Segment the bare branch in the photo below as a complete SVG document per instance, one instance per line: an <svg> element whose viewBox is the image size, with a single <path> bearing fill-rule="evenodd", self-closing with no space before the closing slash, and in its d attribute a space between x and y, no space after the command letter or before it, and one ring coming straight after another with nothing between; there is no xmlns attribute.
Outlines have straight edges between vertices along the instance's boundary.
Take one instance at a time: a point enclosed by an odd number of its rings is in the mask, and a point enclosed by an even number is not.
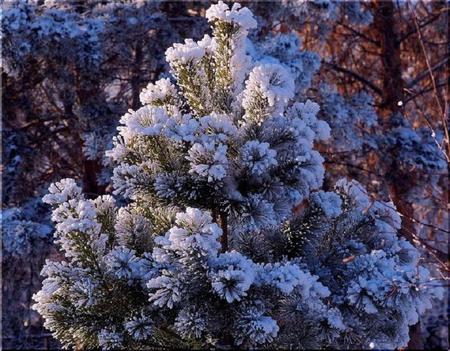
<svg viewBox="0 0 450 351"><path fill-rule="evenodd" d="M426 88L420 91L415 93L409 97L404 101L405 104L416 98L429 92L434 90L434 87L428 87L430 88ZM442 81L444 82L438 82L436 86L437 89L447 86L448 84L447 80Z"/></svg>
<svg viewBox="0 0 450 351"><path fill-rule="evenodd" d="M338 24L350 31L358 36L359 36L369 42L377 46L380 46L380 42L371 38L363 33L360 32L351 27L340 21Z"/></svg>
<svg viewBox="0 0 450 351"><path fill-rule="evenodd" d="M417 77L412 80L408 83L407 84L407 88L411 88L416 84L422 80L429 76L429 69L426 70L417 75ZM433 72L439 69L444 66L450 61L450 56L446 56L444 59L437 63L432 67L431 66L431 71Z"/></svg>
<svg viewBox="0 0 450 351"><path fill-rule="evenodd" d="M419 25L419 28L422 28L430 24L435 21L440 17L441 13L437 13L439 14L436 14L427 20L423 23ZM402 35L399 40L400 43L407 39L409 37L417 32L417 27L414 27L409 31L403 34Z"/></svg>
<svg viewBox="0 0 450 351"><path fill-rule="evenodd" d="M370 88L379 95L382 96L383 93L382 90L373 83L368 80L357 73L345 68L339 66L333 63L322 60L322 64L331 68L335 70L336 71L346 74L350 76L364 84Z"/></svg>

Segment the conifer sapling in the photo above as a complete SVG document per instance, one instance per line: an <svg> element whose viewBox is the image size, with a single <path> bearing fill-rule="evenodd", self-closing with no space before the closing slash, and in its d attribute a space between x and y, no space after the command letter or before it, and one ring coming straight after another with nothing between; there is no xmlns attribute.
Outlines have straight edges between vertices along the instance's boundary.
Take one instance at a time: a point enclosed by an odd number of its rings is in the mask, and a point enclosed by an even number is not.
<svg viewBox="0 0 450 351"><path fill-rule="evenodd" d="M113 149L108 152L115 164L113 180L116 195L127 201L124 206L108 195L92 200L85 197L73 180L65 179L51 186L44 200L54 206L55 235L66 257L64 262L47 262L43 272L45 278L42 290L35 295L36 309L44 316L46 326L65 347L78 346L107 349L143 349L154 346L194 348L213 347L298 349L331 348L395 348L407 345L409 327L442 291L430 281L428 271L420 265L418 252L411 244L397 236L401 220L392 204L371 199L360 185L354 181L340 180L333 192L321 191L324 174L323 159L314 148L314 142L328 138L330 130L326 123L317 119L318 105L308 99L302 103L294 101L297 78L302 75L274 58L252 51L246 35L257 25L250 11L235 3L231 8L220 2L211 6L206 15L213 28L213 37L206 35L198 42L189 39L168 49L165 56L171 67L171 77L149 84L141 95L142 108L123 115Z"/></svg>

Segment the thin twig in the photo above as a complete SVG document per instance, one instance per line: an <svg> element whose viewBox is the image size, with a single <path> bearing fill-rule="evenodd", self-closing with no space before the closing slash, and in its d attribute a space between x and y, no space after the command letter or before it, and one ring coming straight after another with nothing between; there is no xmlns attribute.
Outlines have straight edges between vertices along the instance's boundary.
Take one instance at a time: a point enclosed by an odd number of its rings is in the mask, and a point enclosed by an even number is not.
<svg viewBox="0 0 450 351"><path fill-rule="evenodd" d="M447 149L447 154L450 155L450 137L444 108L443 107L439 98L437 85L435 79L429 59L426 50L425 46L423 42L423 38L422 34L417 18L416 13L413 7L408 3L408 7L409 7L413 15L414 22L416 27L420 45L423 52L428 69L431 80L433 85L434 97L438 105L440 112L440 118L441 118L444 130Z"/></svg>
<svg viewBox="0 0 450 351"><path fill-rule="evenodd" d="M432 136L434 142L443 155L446 161L450 163L450 159L449 156L442 147L438 140L437 141L436 133L431 123L424 112L420 109L416 100L413 100L417 110L422 117L423 117L426 122L428 127L431 131L431 138Z"/></svg>

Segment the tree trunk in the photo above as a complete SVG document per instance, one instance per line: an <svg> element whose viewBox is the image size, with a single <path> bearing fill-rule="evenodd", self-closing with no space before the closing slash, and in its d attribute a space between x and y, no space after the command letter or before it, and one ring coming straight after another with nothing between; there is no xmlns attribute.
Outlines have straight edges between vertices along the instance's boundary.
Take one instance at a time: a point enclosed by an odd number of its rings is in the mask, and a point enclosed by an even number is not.
<svg viewBox="0 0 450 351"><path fill-rule="evenodd" d="M95 197L105 192L105 187L99 185L97 181L97 177L101 169L100 160L88 160L82 151L83 141L82 135L86 128L89 130L91 123L78 119L78 134L80 150L81 164L83 175L82 174L83 186L83 192L91 197ZM101 89L95 80L90 80L88 84L83 80L90 79L77 72L77 87L76 91L77 95L77 101L80 107L93 105L92 99L96 99L95 98ZM74 120L78 118L72 112ZM93 120L92 124L96 122Z"/></svg>
<svg viewBox="0 0 450 351"><path fill-rule="evenodd" d="M396 26L395 13L395 4L391 1L375 1L374 4L375 9L373 26L376 32L376 36L380 43L381 53L381 58L385 73L382 80L383 90L383 102L382 106L387 109L390 113L394 114L400 111L399 101L403 101L403 96L404 82L402 78L401 56L399 36Z"/></svg>
<svg viewBox="0 0 450 351"><path fill-rule="evenodd" d="M401 112L402 104L400 103L404 98L403 90L405 85L402 76L401 53L399 34L396 23L395 14L396 9L393 1L373 1L374 10L375 8L373 27L380 44L380 56L383 66L384 71L382 75L383 97L382 109L385 109L386 125L388 129L393 127L393 119ZM398 165L395 154L384 167L386 170L386 179L389 189L389 193L399 212L403 214L401 232L409 241L413 240L415 233L414 222L409 218L413 218L414 210L411 204L406 197L414 182L414 178ZM414 349L423 349L420 334L420 322L410 328L410 341L407 348Z"/></svg>
<svg viewBox="0 0 450 351"><path fill-rule="evenodd" d="M132 70L131 84L132 98L132 108L135 110L139 108L140 102L139 96L141 88L140 84L141 78L141 70L140 70L143 59L142 41L138 41L136 44L134 59Z"/></svg>

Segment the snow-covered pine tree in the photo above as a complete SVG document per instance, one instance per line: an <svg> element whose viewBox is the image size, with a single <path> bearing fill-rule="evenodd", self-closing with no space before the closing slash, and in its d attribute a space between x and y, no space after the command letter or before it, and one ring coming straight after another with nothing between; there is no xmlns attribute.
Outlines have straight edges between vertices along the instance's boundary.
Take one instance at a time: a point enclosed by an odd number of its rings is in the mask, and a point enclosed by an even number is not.
<svg viewBox="0 0 450 351"><path fill-rule="evenodd" d="M129 106L138 107L140 91L144 83L157 78L160 73L166 70L165 49L185 36L193 36L208 24L204 18L185 16L187 9L192 7L192 3L131 0L123 1L62 1L8 0L1 2L2 82L2 138L2 223L3 331L2 347L6 349L38 349L59 347L43 331L42 322L37 313L31 310L32 294L41 286L39 274L46 256L53 255L49 206L42 204L41 198L50 183L66 177L73 177L82 180L84 192L101 195L111 179L112 169L109 158L105 157L105 150L111 148L119 117L125 113Z"/></svg>
<svg viewBox="0 0 450 351"><path fill-rule="evenodd" d="M54 206L53 219L56 224L56 236L67 259L62 262L46 262L43 289L35 295L36 308L45 318L46 327L67 347L144 349L153 346L292 349L343 348L395 348L407 345L409 327L442 291L429 277L427 270L419 265L419 254L410 243L397 237L400 219L393 205L371 199L359 183L345 180L338 181L333 192L320 191L324 174L323 159L314 148L314 141L328 138L329 126L316 118L320 106L311 101L294 102L296 76L275 58L247 55L247 33L257 26L251 12L237 4L230 8L220 1L205 13L213 28L213 37L206 35L199 43L189 39L166 50L174 81L163 79L149 85L141 94L142 107L122 117L120 131L109 154L116 164L113 179L115 194L123 197L127 203L121 206L110 196L87 199L73 180L65 179L52 185L44 201Z"/></svg>

